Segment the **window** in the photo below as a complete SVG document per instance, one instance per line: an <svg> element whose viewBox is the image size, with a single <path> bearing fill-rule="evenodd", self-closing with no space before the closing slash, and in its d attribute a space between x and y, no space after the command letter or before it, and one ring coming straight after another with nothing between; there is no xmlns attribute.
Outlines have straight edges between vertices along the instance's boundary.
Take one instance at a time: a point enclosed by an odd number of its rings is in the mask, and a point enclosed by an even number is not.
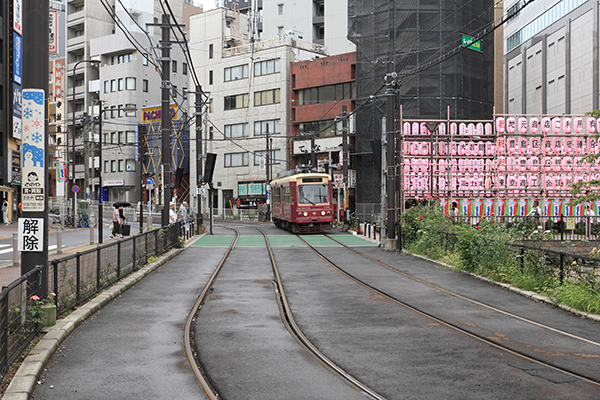
<svg viewBox="0 0 600 400"><path fill-rule="evenodd" d="M280 103L280 89L273 89L271 90L262 91L258 92L255 92L254 97L254 105L257 106Z"/></svg>
<svg viewBox="0 0 600 400"><path fill-rule="evenodd" d="M281 152L278 148L277 150L270 150L269 153L269 165L280 164L281 162ZM265 157L266 152L264 151L258 151L254 153L254 165L257 166L261 165L261 158ZM266 156L263 160L263 163L266 163Z"/></svg>
<svg viewBox="0 0 600 400"><path fill-rule="evenodd" d="M116 172L116 160L111 160L111 171L109 172Z"/></svg>
<svg viewBox="0 0 600 400"><path fill-rule="evenodd" d="M284 34L283 30L283 26L278 26L277 31L278 29L278 35L282 35Z"/></svg>
<svg viewBox="0 0 600 400"><path fill-rule="evenodd" d="M124 172L124 164L125 164L124 160L118 160L118 172Z"/></svg>
<svg viewBox="0 0 600 400"><path fill-rule="evenodd" d="M208 108L210 113L214 112L213 111L213 100L211 97L208 102Z"/></svg>
<svg viewBox="0 0 600 400"><path fill-rule="evenodd" d="M118 55L117 60L118 64L133 62L133 54L131 53L129 54Z"/></svg>
<svg viewBox="0 0 600 400"><path fill-rule="evenodd" d="M135 172L136 170L136 163L134 159L130 159L126 160L126 171L129 172Z"/></svg>
<svg viewBox="0 0 600 400"><path fill-rule="evenodd" d="M248 64L243 64L245 65L241 65L227 68L224 69L224 80L225 82L246 78L248 78Z"/></svg>
<svg viewBox="0 0 600 400"><path fill-rule="evenodd" d="M112 107L111 105L111 109L110 116L112 118L116 118L117 116L118 111L115 105L113 105Z"/></svg>
<svg viewBox="0 0 600 400"><path fill-rule="evenodd" d="M172 62L172 71L173 73L177 73L177 62L178 61L174 60Z"/></svg>
<svg viewBox="0 0 600 400"><path fill-rule="evenodd" d="M225 167L227 168L231 167L248 166L248 155L247 151L242 153L226 153L224 156Z"/></svg>
<svg viewBox="0 0 600 400"><path fill-rule="evenodd" d="M214 140L214 128L215 127L211 126L209 128L209 140Z"/></svg>
<svg viewBox="0 0 600 400"><path fill-rule="evenodd" d="M329 202L329 192L328 185L324 184L312 184L308 185L304 184L305 185L298 185L298 204L310 204L325 203Z"/></svg>
<svg viewBox="0 0 600 400"><path fill-rule="evenodd" d="M177 87L176 85L172 85L172 96L176 98L177 96Z"/></svg>
<svg viewBox="0 0 600 400"><path fill-rule="evenodd" d="M144 54L142 60L143 67L144 66L148 66L149 62L148 61L148 55L146 54Z"/></svg>
<svg viewBox="0 0 600 400"><path fill-rule="evenodd" d="M134 131L126 131L126 142L129 143L136 143L136 132Z"/></svg>
<svg viewBox="0 0 600 400"><path fill-rule="evenodd" d="M224 110L228 110L244 108L248 107L249 98L249 94L239 94L241 95L226 96L224 99Z"/></svg>
<svg viewBox="0 0 600 400"><path fill-rule="evenodd" d="M127 90L136 90L136 78L134 77L128 77L127 79L126 77L125 88Z"/></svg>
<svg viewBox="0 0 600 400"><path fill-rule="evenodd" d="M278 4L278 15L283 15L283 6L285 5L281 4Z"/></svg>
<svg viewBox="0 0 600 400"><path fill-rule="evenodd" d="M264 135L268 132L270 134L281 134L280 119L274 120L256 121L254 124L254 136Z"/></svg>
<svg viewBox="0 0 600 400"><path fill-rule="evenodd" d="M124 89L124 79L122 78L118 78L118 91L123 91Z"/></svg>
<svg viewBox="0 0 600 400"><path fill-rule="evenodd" d="M84 78L76 78L74 84L77 87L83 86L84 84Z"/></svg>
<svg viewBox="0 0 600 400"><path fill-rule="evenodd" d="M146 94L149 90L148 86L149 84L148 80L144 79L143 82L143 92L146 92Z"/></svg>
<svg viewBox="0 0 600 400"><path fill-rule="evenodd" d="M187 75L188 66L186 62L182 63L182 73L183 75Z"/></svg>
<svg viewBox="0 0 600 400"><path fill-rule="evenodd" d="M133 110L129 111L126 111L125 114L126 117L136 117L137 113L137 108L136 104L125 104L126 108L131 109Z"/></svg>
<svg viewBox="0 0 600 400"><path fill-rule="evenodd" d="M104 93L109 93L110 91L110 83L107 79L105 82L104 80Z"/></svg>
<svg viewBox="0 0 600 400"><path fill-rule="evenodd" d="M209 85L212 85L213 83L213 72L211 69L209 72Z"/></svg>
<svg viewBox="0 0 600 400"><path fill-rule="evenodd" d="M110 172L109 167L110 169L110 161L104 161L104 172L106 173Z"/></svg>
<svg viewBox="0 0 600 400"><path fill-rule="evenodd" d="M329 85L313 88L302 89L298 91L299 105L304 105L335 101L346 100L355 98L356 94L356 89L355 82L349 82L347 83L342 83L334 85Z"/></svg>
<svg viewBox="0 0 600 400"><path fill-rule="evenodd" d="M209 59L212 59L214 55L213 48L213 44L209 44Z"/></svg>
<svg viewBox="0 0 600 400"><path fill-rule="evenodd" d="M254 73L255 76L259 76L271 74L280 72L280 59L272 59L274 60L269 60L257 62L254 65L255 70Z"/></svg>
<svg viewBox="0 0 600 400"><path fill-rule="evenodd" d="M237 124L225 125L225 136L229 138L245 137L248 136L248 123L239 123L241 124Z"/></svg>
<svg viewBox="0 0 600 400"><path fill-rule="evenodd" d="M111 132L111 139L110 143L113 144L117 144L117 132Z"/></svg>
<svg viewBox="0 0 600 400"><path fill-rule="evenodd" d="M121 105L118 106L118 117L120 118L124 116L123 107L122 103Z"/></svg>
<svg viewBox="0 0 600 400"><path fill-rule="evenodd" d="M111 92L115 92L117 89L117 83L115 79L112 79L111 82Z"/></svg>
<svg viewBox="0 0 600 400"><path fill-rule="evenodd" d="M119 144L125 144L126 142L126 132L120 131L119 133L118 131L119 139ZM121 168L119 171L120 172L122 172Z"/></svg>

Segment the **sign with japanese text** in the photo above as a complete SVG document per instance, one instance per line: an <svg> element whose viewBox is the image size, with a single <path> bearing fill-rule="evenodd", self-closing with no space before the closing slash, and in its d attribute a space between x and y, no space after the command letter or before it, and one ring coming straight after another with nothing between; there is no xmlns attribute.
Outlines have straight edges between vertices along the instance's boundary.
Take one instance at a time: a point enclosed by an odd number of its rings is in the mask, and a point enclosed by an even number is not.
<svg viewBox="0 0 600 400"><path fill-rule="evenodd" d="M41 89L23 89L23 130L21 156L22 178L21 195L23 212L37 212L44 211L45 207L45 175L44 171L45 153L45 110L44 106L45 92Z"/></svg>
<svg viewBox="0 0 600 400"><path fill-rule="evenodd" d="M61 60L55 60L54 63L53 80L54 92L54 96L57 100L63 98L63 68Z"/></svg>
<svg viewBox="0 0 600 400"><path fill-rule="evenodd" d="M479 51L481 51L481 40L475 41L475 37L471 37L466 35L462 35L462 47L467 47L474 50Z"/></svg>
<svg viewBox="0 0 600 400"><path fill-rule="evenodd" d="M50 10L49 13L49 54L58 54L58 12L55 10Z"/></svg>
<svg viewBox="0 0 600 400"><path fill-rule="evenodd" d="M23 9L22 4L22 0L13 0L13 30L19 34L20 35L22 35L22 11Z"/></svg>
<svg viewBox="0 0 600 400"><path fill-rule="evenodd" d="M22 86L22 38L18 33L13 33L13 81L18 84Z"/></svg>
<svg viewBox="0 0 600 400"><path fill-rule="evenodd" d="M44 244L43 239L43 230L44 218L19 218L18 229L18 250L22 252L42 252Z"/></svg>
<svg viewBox="0 0 600 400"><path fill-rule="evenodd" d="M17 139L21 139L22 131L22 90L20 85L13 83L13 94L12 98L13 100L13 138Z"/></svg>

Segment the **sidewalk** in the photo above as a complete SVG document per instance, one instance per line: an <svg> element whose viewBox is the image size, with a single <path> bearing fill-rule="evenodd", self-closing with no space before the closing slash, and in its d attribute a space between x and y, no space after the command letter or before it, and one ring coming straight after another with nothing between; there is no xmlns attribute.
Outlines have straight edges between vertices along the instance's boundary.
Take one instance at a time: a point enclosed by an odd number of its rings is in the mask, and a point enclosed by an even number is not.
<svg viewBox="0 0 600 400"><path fill-rule="evenodd" d="M0 264L0 286L8 285L17 279L21 276L21 267L14 267L12 262L5 262ZM88 242L68 247L63 245L62 254L57 254L56 249L49 251L48 258L49 261L82 251L98 246L98 238L96 232L95 243L92 245ZM19 223L15 222L8 225L0 225L0 240L7 239L12 239L13 233L17 233ZM64 232L83 229L86 233L89 232L89 228L66 228ZM55 228L50 228L49 233L57 232ZM132 235L136 232L132 231Z"/></svg>

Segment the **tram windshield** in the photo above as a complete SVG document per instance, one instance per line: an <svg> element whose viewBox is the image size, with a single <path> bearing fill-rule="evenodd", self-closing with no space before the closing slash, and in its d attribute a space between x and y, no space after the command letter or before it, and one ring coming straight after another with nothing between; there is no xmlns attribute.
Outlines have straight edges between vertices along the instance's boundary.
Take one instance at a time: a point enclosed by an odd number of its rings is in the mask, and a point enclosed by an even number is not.
<svg viewBox="0 0 600 400"><path fill-rule="evenodd" d="M298 204L310 204L314 205L318 203L329 203L329 192L327 184L312 184L310 185L298 185Z"/></svg>

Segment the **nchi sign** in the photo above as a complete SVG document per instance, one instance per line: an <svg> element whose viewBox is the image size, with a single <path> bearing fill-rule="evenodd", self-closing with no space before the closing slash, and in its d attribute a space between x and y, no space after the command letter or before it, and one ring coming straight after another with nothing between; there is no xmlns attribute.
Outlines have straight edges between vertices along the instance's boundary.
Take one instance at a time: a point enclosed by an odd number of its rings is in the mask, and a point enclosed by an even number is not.
<svg viewBox="0 0 600 400"><path fill-rule="evenodd" d="M144 124L149 123L160 122L162 118L162 106L155 106L142 109L142 123ZM177 111L177 104L171 104L169 113L171 119L176 119Z"/></svg>

